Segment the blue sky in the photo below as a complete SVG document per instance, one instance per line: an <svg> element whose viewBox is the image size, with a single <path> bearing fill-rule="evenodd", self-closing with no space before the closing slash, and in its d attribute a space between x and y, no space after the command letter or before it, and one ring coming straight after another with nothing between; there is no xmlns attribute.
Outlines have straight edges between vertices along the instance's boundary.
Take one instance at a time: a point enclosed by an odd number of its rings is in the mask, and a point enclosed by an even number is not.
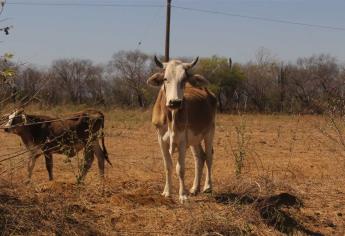
<svg viewBox="0 0 345 236"><path fill-rule="evenodd" d="M157 7L137 8L113 7L29 6L8 4L1 18L11 18L1 24L9 24L14 26L9 36L1 35L1 52L14 52L17 61L45 66L50 64L54 59L69 58L77 58L90 59L97 63L105 63L110 60L113 53L120 50L133 50L137 48L148 53L164 54L164 44L165 9ZM207 56L216 55L230 57L235 61L244 62L254 59L255 54L260 47L268 48L277 58L287 61L293 61L297 58L322 53L329 53L338 58L340 62L345 62L345 31L340 31L295 25L283 24L215 14L209 14L173 8L172 13L171 36L171 56ZM219 11L237 14L269 18L345 28L345 1L341 0L172 0L174 5L179 6ZM58 3L102 3L125 4L165 4L166 0L71 0L67 1L55 0L7 0L8 3L25 2ZM143 42L138 48L138 41Z"/></svg>

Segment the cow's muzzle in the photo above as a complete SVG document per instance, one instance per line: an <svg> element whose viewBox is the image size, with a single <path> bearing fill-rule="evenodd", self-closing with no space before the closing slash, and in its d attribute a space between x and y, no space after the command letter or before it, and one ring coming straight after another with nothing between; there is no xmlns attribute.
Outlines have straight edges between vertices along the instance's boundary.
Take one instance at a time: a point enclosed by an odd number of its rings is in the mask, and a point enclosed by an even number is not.
<svg viewBox="0 0 345 236"><path fill-rule="evenodd" d="M170 100L167 106L169 109L180 109L182 107L183 101L182 99L177 99L173 100Z"/></svg>

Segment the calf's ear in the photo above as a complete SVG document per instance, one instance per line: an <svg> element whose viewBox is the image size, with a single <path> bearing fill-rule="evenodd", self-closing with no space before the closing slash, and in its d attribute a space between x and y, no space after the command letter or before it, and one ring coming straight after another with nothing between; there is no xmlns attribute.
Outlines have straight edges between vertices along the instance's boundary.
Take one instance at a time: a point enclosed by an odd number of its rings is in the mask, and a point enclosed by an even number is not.
<svg viewBox="0 0 345 236"><path fill-rule="evenodd" d="M163 84L164 80L164 74L162 73L156 73L150 77L147 81L147 85L148 84L152 86L156 86L154 87L161 86Z"/></svg>
<svg viewBox="0 0 345 236"><path fill-rule="evenodd" d="M192 74L189 78L188 76L188 81L192 86L199 87L203 87L208 85L209 83L209 81L202 76L197 74L193 75Z"/></svg>
<svg viewBox="0 0 345 236"><path fill-rule="evenodd" d="M25 124L29 123L27 122L27 118L26 114L22 113L22 115L21 113L22 119L24 123Z"/></svg>

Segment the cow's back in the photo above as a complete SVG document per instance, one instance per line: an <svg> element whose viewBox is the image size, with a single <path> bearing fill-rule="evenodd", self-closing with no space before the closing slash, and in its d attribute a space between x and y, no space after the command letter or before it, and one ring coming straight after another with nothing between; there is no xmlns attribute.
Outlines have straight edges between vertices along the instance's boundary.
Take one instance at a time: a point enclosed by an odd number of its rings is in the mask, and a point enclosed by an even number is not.
<svg viewBox="0 0 345 236"><path fill-rule="evenodd" d="M90 135L97 132L103 128L104 124L104 116L102 112L95 110L88 109L90 110L86 110L66 115L63 117L59 118L59 121L50 123L50 129L52 136L58 137L59 136L64 136L73 142L80 141L84 143L90 139Z"/></svg>

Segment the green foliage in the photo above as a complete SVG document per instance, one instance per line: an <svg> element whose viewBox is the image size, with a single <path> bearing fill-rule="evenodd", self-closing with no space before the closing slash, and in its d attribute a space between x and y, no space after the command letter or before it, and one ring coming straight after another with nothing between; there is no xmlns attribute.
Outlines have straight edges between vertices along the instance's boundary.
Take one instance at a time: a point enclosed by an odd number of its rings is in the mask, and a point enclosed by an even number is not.
<svg viewBox="0 0 345 236"><path fill-rule="evenodd" d="M9 53L5 53L3 57L2 55L1 68L0 75L4 81L5 81L10 78L14 77L16 73L16 71L11 62L9 61L13 58L13 54Z"/></svg>
<svg viewBox="0 0 345 236"><path fill-rule="evenodd" d="M209 87L213 92L217 94L223 89L234 89L240 85L245 79L245 75L241 70L239 66L235 66L232 68L229 67L227 58L222 57L212 56L214 57L201 59L196 68L194 72L204 76L211 82Z"/></svg>

